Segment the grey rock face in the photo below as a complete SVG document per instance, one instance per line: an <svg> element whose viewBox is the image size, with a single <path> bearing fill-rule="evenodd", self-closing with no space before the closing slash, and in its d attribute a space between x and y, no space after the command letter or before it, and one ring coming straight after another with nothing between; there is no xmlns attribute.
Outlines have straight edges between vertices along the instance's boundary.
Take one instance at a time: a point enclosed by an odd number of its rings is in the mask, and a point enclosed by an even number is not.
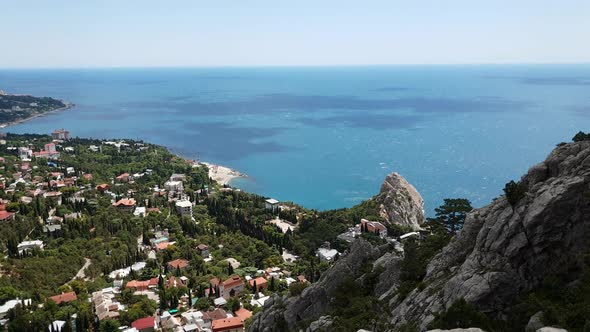
<svg viewBox="0 0 590 332"><path fill-rule="evenodd" d="M535 332L539 329L543 327L544 325L542 322L543 313L544 312L540 311L531 316L526 326L525 331L528 332Z"/></svg>
<svg viewBox="0 0 590 332"><path fill-rule="evenodd" d="M326 331L330 329L333 323L332 317L328 316L322 316L317 320L311 323L309 327L307 328L306 332Z"/></svg>
<svg viewBox="0 0 590 332"><path fill-rule="evenodd" d="M425 290L413 292L399 304L394 304L391 322L397 326L410 321L419 321L421 330L425 330L434 317L434 313L443 311L462 298L491 314L501 313L518 294L538 286L544 277L565 267L579 264L579 257L570 253L588 251L587 243L584 239L586 230L590 229L590 141L564 145L555 149L544 162L533 167L522 179L528 189L526 195L513 207L502 196L489 205L469 213L463 231L429 263L425 280L428 285Z"/></svg>
<svg viewBox="0 0 590 332"><path fill-rule="evenodd" d="M364 265L373 261L383 255L387 249L386 247L378 248L373 246L365 240L359 239L352 243L350 253L344 255L327 271L322 276L319 281L311 285L304 290L301 295L294 297L283 297L275 296L269 304L265 303L264 310L255 316L249 331L259 331L263 332L280 331L274 328L284 321L289 329L293 329L301 320L316 320L326 313L330 308L330 294L347 278L357 278L361 276Z"/></svg>
<svg viewBox="0 0 590 332"><path fill-rule="evenodd" d="M416 230L420 228L425 219L423 207L424 203L422 196L418 192L404 177L395 172L388 175L381 187L380 193L372 199L380 204L380 216L385 219L388 224L406 226Z"/></svg>

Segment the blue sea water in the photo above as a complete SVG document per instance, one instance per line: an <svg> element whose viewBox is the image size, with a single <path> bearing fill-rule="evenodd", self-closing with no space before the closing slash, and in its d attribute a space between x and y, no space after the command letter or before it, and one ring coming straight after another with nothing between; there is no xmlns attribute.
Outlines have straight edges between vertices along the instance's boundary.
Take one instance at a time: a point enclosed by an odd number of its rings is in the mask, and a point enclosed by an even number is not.
<svg viewBox="0 0 590 332"><path fill-rule="evenodd" d="M558 142L569 141L578 130L590 130L590 65L488 65L484 66L395 66L349 67L229 68L15 70L0 70L0 88L8 92L57 97L76 104L75 108L7 128L10 133L48 133L57 128L68 128L74 136L104 138L134 138L161 144L184 156L229 166L248 174L251 178L235 180L232 184L244 189L318 209L327 209L351 206L375 194L387 173L397 171L409 180L425 198L427 212L432 211L445 197L467 197L476 206L482 206L501 193L505 182L518 178L533 164L542 160Z"/></svg>

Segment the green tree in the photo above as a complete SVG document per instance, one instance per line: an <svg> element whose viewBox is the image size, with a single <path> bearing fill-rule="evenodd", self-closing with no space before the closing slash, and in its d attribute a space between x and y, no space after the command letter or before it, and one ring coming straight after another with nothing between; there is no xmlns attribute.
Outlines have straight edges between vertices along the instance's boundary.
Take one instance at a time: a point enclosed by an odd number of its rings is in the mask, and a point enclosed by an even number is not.
<svg viewBox="0 0 590 332"><path fill-rule="evenodd" d="M102 332L118 332L119 330L120 325L118 321L109 319L107 319L100 322L99 331Z"/></svg>
<svg viewBox="0 0 590 332"><path fill-rule="evenodd" d="M462 229L467 213L473 209L469 200L462 198L457 198L455 199L444 199L444 204L437 208L435 210L436 219L440 221L448 231L451 234L455 234Z"/></svg>

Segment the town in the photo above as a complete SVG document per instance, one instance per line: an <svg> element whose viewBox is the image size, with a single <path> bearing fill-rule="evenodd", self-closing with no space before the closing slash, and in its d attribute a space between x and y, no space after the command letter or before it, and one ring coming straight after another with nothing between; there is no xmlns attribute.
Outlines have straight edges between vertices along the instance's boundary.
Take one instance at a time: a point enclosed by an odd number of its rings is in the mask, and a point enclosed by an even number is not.
<svg viewBox="0 0 590 332"><path fill-rule="evenodd" d="M253 315L260 310L272 294L299 294L347 250L347 244L363 234L374 241L391 242L401 251L398 240L387 236L387 229L381 222L364 219L350 228L339 224L318 237L314 227L328 227L317 213L292 204L244 192L212 181L206 164L176 157L163 148L142 142L127 140L106 141L72 138L66 129L58 129L49 136L1 134L0 143L1 234L7 255L2 261L0 324L6 328L14 324L29 324L32 330L61 331L213 331L245 331ZM401 237L420 236L419 232L410 232Z"/></svg>

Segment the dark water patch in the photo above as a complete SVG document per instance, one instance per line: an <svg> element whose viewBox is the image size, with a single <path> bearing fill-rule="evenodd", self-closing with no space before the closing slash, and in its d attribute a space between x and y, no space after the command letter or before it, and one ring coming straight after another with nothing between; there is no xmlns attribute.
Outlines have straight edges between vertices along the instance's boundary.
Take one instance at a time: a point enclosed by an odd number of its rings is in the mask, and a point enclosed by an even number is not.
<svg viewBox="0 0 590 332"><path fill-rule="evenodd" d="M320 127L336 127L343 126L355 128L366 128L378 130L399 129L411 129L416 127L421 122L425 120L425 117L412 115L392 115L374 114L346 114L348 115L343 115L318 118L312 118L306 117L298 118L296 121L306 125Z"/></svg>
<svg viewBox="0 0 590 332"><path fill-rule="evenodd" d="M239 127L223 122L194 122L184 124L176 136L179 137L178 143L173 144L174 148L183 151L199 151L199 146L204 147L200 152L217 159L224 160L235 160L247 157L254 154L291 151L295 148L271 141L259 141L261 140L268 139L289 128L271 128Z"/></svg>
<svg viewBox="0 0 590 332"><path fill-rule="evenodd" d="M292 95L288 94L269 94L259 96L249 100L209 102L189 101L166 102L162 101L139 101L123 103L124 106L132 107L173 110L180 113L188 113L200 115L236 115L272 113L280 110L298 111L304 113L322 110L373 111L396 110L403 109L421 113L436 114L445 113L486 112L499 112L521 110L530 107L531 103L520 101L513 101L496 98L457 99L428 97L409 97L389 99L368 99L351 96Z"/></svg>
<svg viewBox="0 0 590 332"><path fill-rule="evenodd" d="M411 90L413 90L413 89L405 87L381 87L383 88L379 88L371 90L371 91L378 92L403 92Z"/></svg>
<svg viewBox="0 0 590 332"><path fill-rule="evenodd" d="M530 77L508 76L485 76L485 78L491 79L495 79L514 80L519 82L523 84L531 85L550 86L590 86L590 77L570 77L564 76L542 77Z"/></svg>

